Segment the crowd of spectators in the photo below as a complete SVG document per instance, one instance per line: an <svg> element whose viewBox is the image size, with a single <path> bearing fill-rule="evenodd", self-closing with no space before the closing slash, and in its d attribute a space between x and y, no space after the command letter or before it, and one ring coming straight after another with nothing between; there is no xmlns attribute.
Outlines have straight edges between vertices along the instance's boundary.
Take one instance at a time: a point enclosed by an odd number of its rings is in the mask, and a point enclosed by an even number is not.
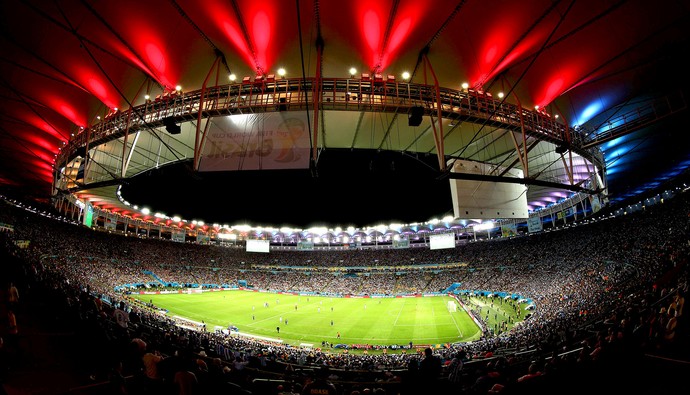
<svg viewBox="0 0 690 395"><path fill-rule="evenodd" d="M246 252L240 249L113 236L51 219L2 202L0 221L14 225L14 231L2 233L3 253L13 270L3 294L2 367L7 380L22 351L15 313L21 308L20 289L30 290L32 297L55 303L47 315L51 325L75 323L81 348L99 351L82 360L78 370L92 381L105 380L113 393L201 393L212 390L234 393L298 393L320 381L328 381L337 393L347 395L369 391L390 394L419 393L435 388L445 392L468 394L547 392L565 384L592 392L640 385L657 386L665 384L634 381L655 373L641 368L656 355L682 366L688 362L687 321L683 311L687 282L690 233L690 199L682 195L632 215L600 219L561 230L514 238L468 243L449 250L409 249L405 250L279 251L263 254ZM461 283L462 288L522 295L536 302L530 318L503 334L426 351L432 355L405 352L358 355L350 353L335 353L226 335L185 325L133 301L114 287L125 284L158 283L238 285L242 280L252 287L273 291L292 291L340 294L443 292L450 284ZM463 263L467 266L431 270L427 265ZM595 381L604 366L610 379L602 386ZM432 360L442 365L436 374L425 373ZM366 267L366 274L348 272L351 267ZM16 240L30 240L27 248L18 248Z"/></svg>

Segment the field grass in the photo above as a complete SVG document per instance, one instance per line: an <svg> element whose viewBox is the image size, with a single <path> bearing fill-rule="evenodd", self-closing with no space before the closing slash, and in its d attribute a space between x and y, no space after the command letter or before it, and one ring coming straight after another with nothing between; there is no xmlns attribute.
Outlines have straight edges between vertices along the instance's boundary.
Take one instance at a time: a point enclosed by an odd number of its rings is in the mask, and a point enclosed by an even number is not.
<svg viewBox="0 0 690 395"><path fill-rule="evenodd" d="M168 316L178 316L198 322L204 321L208 330L213 331L216 326L226 328L231 324L239 328L240 333L278 339L288 344L297 345L305 343L320 347L324 341L336 344L406 345L410 342L417 344L436 344L473 341L481 337L481 330L459 305L456 312L448 312L447 302L453 298L446 296L403 298L345 298L295 295L233 290L228 291L193 294L130 295L146 303L152 302L157 307L168 310Z"/></svg>

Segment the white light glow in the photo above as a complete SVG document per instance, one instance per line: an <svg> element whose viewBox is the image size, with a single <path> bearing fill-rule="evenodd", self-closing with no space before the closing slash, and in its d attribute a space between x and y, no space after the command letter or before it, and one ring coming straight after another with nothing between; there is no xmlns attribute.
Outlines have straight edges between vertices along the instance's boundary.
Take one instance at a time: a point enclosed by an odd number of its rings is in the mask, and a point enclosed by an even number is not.
<svg viewBox="0 0 690 395"><path fill-rule="evenodd" d="M495 225L492 221L489 221L484 223L475 225L474 228L475 231L488 230L492 229L496 226Z"/></svg>

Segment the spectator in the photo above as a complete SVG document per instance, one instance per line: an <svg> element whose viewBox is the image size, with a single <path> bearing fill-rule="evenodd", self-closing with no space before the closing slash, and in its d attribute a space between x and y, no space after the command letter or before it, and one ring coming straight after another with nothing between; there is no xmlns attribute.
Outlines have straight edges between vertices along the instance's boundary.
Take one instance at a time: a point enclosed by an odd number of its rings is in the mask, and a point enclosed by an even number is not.
<svg viewBox="0 0 690 395"><path fill-rule="evenodd" d="M142 357L145 379L144 385L148 394L158 394L163 393L164 388L163 377L160 366L164 359L161 353L153 345L149 343L147 347L147 350Z"/></svg>
<svg viewBox="0 0 690 395"><path fill-rule="evenodd" d="M420 391L436 391L439 387L439 382L442 369L442 363L439 357L435 355L430 347L424 348L424 357L419 364L419 371L418 375L420 383Z"/></svg>
<svg viewBox="0 0 690 395"><path fill-rule="evenodd" d="M459 350L454 356L448 366L448 381L454 389L462 389L462 379L464 362L466 358L466 350Z"/></svg>
<svg viewBox="0 0 690 395"><path fill-rule="evenodd" d="M314 377L304 385L301 394L304 395L338 395L338 391L336 387L328 378L330 374L330 369L326 366L324 366L317 370L316 371Z"/></svg>
<svg viewBox="0 0 690 395"><path fill-rule="evenodd" d="M17 310L19 303L19 292L14 282L10 282L8 287L7 296L8 308L15 311Z"/></svg>
<svg viewBox="0 0 690 395"><path fill-rule="evenodd" d="M177 370L174 375L173 382L178 395L195 395L197 392L197 388L199 384L198 379L194 371L197 368L195 359L190 358L186 358L182 365Z"/></svg>

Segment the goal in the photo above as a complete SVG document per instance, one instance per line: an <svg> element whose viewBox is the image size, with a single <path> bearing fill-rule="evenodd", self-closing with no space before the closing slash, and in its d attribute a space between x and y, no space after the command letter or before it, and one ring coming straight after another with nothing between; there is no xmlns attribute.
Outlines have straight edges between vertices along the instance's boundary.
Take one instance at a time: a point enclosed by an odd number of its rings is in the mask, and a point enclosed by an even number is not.
<svg viewBox="0 0 690 395"><path fill-rule="evenodd" d="M447 306L449 312L456 312L457 310L457 304L453 301L448 301Z"/></svg>

